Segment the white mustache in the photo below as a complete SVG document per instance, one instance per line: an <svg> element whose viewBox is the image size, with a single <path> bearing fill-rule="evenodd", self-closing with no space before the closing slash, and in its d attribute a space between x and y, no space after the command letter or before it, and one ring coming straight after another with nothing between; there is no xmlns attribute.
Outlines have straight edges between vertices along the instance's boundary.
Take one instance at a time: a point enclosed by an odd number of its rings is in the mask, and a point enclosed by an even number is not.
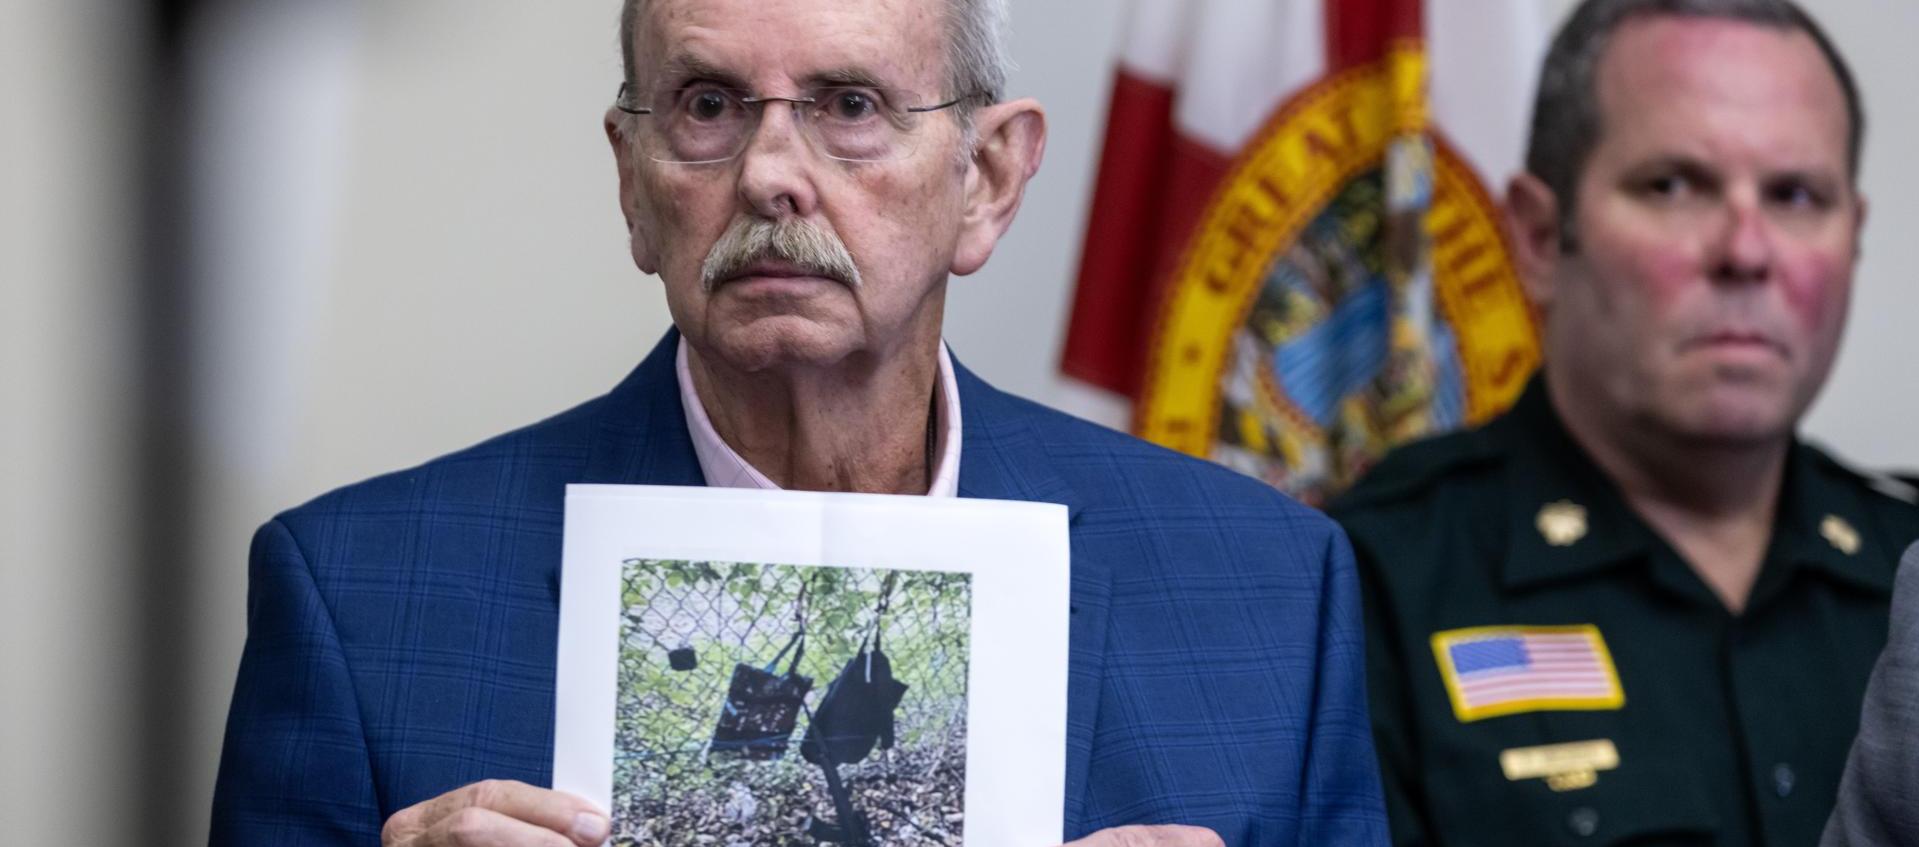
<svg viewBox="0 0 1919 847"><path fill-rule="evenodd" d="M791 265L803 273L834 279L856 290L860 285L860 273L848 249L836 236L802 219L792 218L776 221L763 218L739 217L734 220L709 251L701 270L701 287L709 293L720 284L763 262L775 261Z"/></svg>

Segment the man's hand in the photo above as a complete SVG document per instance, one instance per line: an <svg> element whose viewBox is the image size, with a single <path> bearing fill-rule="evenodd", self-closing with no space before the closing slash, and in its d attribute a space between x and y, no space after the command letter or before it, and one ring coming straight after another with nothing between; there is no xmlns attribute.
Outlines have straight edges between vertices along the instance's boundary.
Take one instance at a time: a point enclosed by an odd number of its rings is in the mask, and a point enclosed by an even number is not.
<svg viewBox="0 0 1919 847"><path fill-rule="evenodd" d="M390 817L382 830L382 844L387 847L598 847L610 836L610 819L583 798L514 781L490 780L468 785L407 808Z"/></svg>
<svg viewBox="0 0 1919 847"><path fill-rule="evenodd" d="M1213 831L1205 828L1185 826L1129 826L1099 831L1083 839L1072 842L1062 847L1225 847L1221 838Z"/></svg>

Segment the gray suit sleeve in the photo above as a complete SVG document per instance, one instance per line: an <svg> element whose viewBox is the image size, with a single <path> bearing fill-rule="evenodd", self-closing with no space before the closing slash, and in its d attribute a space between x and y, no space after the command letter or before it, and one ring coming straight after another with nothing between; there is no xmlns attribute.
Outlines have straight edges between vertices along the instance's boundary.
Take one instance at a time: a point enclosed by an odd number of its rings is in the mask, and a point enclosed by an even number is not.
<svg viewBox="0 0 1919 847"><path fill-rule="evenodd" d="M1822 847L1871 847L1919 844L1919 543L1906 550L1899 571L1893 600L1889 639L1871 677L1862 709L1860 730L1851 749L1834 812L1824 832Z"/></svg>

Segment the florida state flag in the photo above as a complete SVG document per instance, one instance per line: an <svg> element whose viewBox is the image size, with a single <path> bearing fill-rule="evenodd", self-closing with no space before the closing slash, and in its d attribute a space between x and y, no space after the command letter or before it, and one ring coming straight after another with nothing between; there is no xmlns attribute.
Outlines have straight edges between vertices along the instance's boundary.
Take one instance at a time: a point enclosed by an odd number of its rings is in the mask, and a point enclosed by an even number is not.
<svg viewBox="0 0 1919 847"><path fill-rule="evenodd" d="M1510 264L1497 210L1483 178L1505 179L1519 167L1530 97L1546 33L1533 0L1140 0L1134 3L1115 87L1063 364L1066 374L1132 399L1134 431L1151 440L1255 475L1311 504L1337 493L1400 441L1484 420L1507 407L1539 359L1533 316Z"/></svg>

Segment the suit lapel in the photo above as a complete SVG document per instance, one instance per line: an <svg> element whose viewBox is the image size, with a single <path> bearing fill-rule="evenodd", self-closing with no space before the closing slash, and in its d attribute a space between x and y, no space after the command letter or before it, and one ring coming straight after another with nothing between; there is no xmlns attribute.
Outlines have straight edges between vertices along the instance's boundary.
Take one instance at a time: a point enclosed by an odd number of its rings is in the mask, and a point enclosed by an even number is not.
<svg viewBox="0 0 1919 847"><path fill-rule="evenodd" d="M582 483L641 484L704 486L705 482L688 432L679 393L675 362L680 337L677 330L669 330L654 349L603 401Z"/></svg>
<svg viewBox="0 0 1919 847"><path fill-rule="evenodd" d="M956 363L955 370L961 399L962 441L959 492L962 497L1057 503L1069 507L1069 533L1081 518L1081 503L1074 489L1058 474L1035 429L1043 420L1029 404L996 390ZM1082 811L1105 652L1110 589L1110 579L1102 564L1083 557L1077 546L1072 549L1069 637L1070 663L1067 724L1066 807L1069 831Z"/></svg>

